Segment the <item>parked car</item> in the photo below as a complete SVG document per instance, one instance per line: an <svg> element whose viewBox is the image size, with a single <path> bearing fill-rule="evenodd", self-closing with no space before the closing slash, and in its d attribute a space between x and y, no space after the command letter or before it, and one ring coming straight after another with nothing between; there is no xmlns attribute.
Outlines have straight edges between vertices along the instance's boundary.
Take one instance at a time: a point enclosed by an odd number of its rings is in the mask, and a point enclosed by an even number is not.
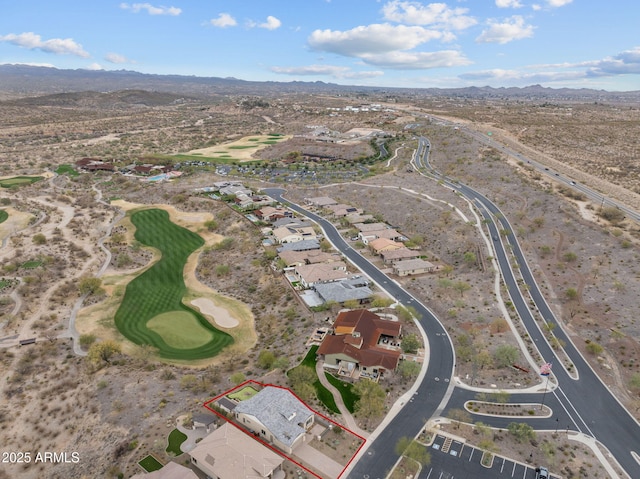
<svg viewBox="0 0 640 479"><path fill-rule="evenodd" d="M535 471L536 471L536 479L547 479L549 478L549 474L547 468L543 467L537 467Z"/></svg>

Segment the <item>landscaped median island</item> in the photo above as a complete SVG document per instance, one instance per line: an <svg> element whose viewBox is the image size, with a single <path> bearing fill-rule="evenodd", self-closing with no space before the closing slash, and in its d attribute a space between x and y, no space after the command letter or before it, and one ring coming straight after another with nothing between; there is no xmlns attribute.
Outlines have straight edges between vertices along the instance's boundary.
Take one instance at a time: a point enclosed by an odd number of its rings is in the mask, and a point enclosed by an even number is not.
<svg viewBox="0 0 640 479"><path fill-rule="evenodd" d="M139 345L150 345L158 349L159 356L166 359L193 360L213 357L234 341L229 334L219 330L209 323L204 316L197 311L186 306L181 302L187 290L183 278L185 265L190 255L204 244L204 240L197 234L171 222L166 211L154 208L135 211L131 213L131 221L136 228L135 237L141 244L155 248L161 252L160 259L128 284L121 304L115 316L115 323L119 331L128 339Z"/></svg>

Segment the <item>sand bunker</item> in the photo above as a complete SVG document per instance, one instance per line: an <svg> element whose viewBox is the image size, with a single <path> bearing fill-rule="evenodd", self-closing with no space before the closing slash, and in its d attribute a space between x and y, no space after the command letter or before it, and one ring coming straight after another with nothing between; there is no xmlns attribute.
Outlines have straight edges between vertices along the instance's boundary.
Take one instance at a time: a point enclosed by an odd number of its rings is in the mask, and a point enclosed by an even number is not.
<svg viewBox="0 0 640 479"><path fill-rule="evenodd" d="M216 306L210 299L204 298L199 298L192 301L191 304L199 309L202 314L212 317L217 325L224 328L232 328L238 326L239 321L232 317L227 310L227 309Z"/></svg>

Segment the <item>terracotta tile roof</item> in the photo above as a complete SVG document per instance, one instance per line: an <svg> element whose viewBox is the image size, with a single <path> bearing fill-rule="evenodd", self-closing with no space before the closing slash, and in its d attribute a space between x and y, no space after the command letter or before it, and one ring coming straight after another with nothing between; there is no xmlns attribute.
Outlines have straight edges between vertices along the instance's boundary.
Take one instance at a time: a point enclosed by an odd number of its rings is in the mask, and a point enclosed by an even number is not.
<svg viewBox="0 0 640 479"><path fill-rule="evenodd" d="M393 337L399 336L401 331L401 323L394 321L385 320L365 309L359 309L340 312L334 324L334 334L325 337L317 352L318 355L337 354L343 354L355 360L361 366L379 366L389 370L394 370L397 366L400 355L400 351L386 349L376 345L382 335Z"/></svg>

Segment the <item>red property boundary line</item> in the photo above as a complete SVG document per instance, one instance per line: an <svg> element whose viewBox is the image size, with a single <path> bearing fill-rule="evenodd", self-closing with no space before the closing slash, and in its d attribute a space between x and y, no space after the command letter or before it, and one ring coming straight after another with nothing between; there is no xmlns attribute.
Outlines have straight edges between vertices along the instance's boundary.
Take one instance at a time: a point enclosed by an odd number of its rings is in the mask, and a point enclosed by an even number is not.
<svg viewBox="0 0 640 479"><path fill-rule="evenodd" d="M346 431L362 441L362 445L358 448L337 477L332 479L339 479L343 474L366 443L366 438L363 437L310 407L296 395L293 391L288 388L271 384L265 384L252 380L247 380L239 385L205 402L203 406L225 421L259 442L273 451L306 471L318 479L326 479L318 475L287 455L282 451L267 443L263 440L231 421L225 416L208 406L212 403L223 397L233 393L233 392L246 386L256 385L261 388L272 387L285 390L292 394L295 398L303 404L316 415Z"/></svg>

